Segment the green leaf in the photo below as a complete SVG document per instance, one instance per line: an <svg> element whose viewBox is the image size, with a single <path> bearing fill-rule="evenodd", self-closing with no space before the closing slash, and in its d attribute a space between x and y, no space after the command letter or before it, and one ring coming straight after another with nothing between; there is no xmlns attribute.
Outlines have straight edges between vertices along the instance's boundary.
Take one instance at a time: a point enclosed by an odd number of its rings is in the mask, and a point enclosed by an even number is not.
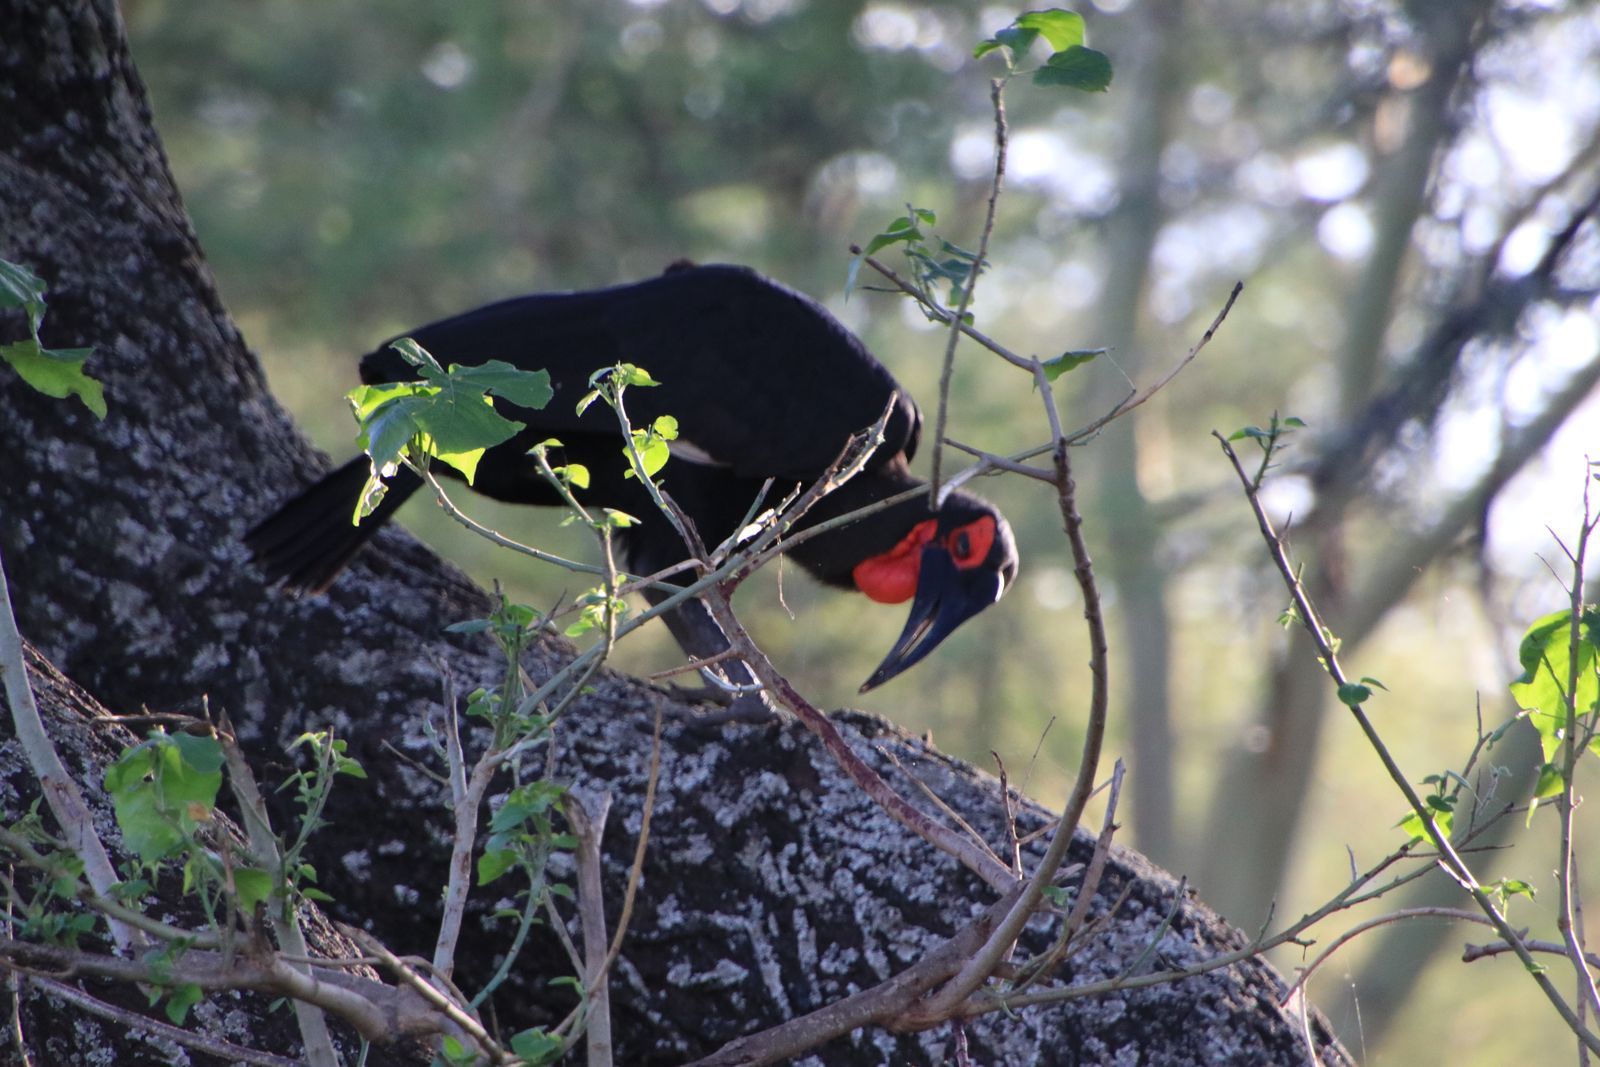
<svg viewBox="0 0 1600 1067"><path fill-rule="evenodd" d="M254 912L257 905L264 904L270 899L274 887L271 875L266 871L255 868L246 867L233 870L234 886L240 909L248 914Z"/></svg>
<svg viewBox="0 0 1600 1067"><path fill-rule="evenodd" d="M411 337L403 337L391 343L392 347L409 363L422 372L425 378L438 377L443 376L445 372L433 356Z"/></svg>
<svg viewBox="0 0 1600 1067"><path fill-rule="evenodd" d="M562 1040L551 1036L542 1029L528 1029L512 1035L510 1045L513 1052L522 1059L536 1063L543 1063L551 1060L563 1050L564 1044Z"/></svg>
<svg viewBox="0 0 1600 1067"><path fill-rule="evenodd" d="M29 320L30 333L36 335L44 314L46 285L44 281L24 266L0 259L0 309L23 309Z"/></svg>
<svg viewBox="0 0 1600 1067"><path fill-rule="evenodd" d="M184 761L191 768L203 774L208 774L219 771L225 762L222 746L216 738L212 737L179 733L172 736L171 741L181 754Z"/></svg>
<svg viewBox="0 0 1600 1067"><path fill-rule="evenodd" d="M526 425L506 418L495 411L490 394L522 407L542 408L552 396L547 371L523 371L499 360L468 368L455 363L447 372L416 342L404 338L393 346L422 372L425 381L358 387L346 395L361 428L357 440L374 462L374 478L387 475L413 447L459 470L470 484L484 451L514 437ZM383 488L373 480L366 485L355 519L369 515L383 494Z"/></svg>
<svg viewBox="0 0 1600 1067"><path fill-rule="evenodd" d="M646 370L633 364L624 362L597 370L590 378L590 385L597 385L602 381L609 380L613 388L648 387L661 385Z"/></svg>
<svg viewBox="0 0 1600 1067"><path fill-rule="evenodd" d="M553 472L564 478L569 486L581 489L588 489L591 484L590 472L586 466L581 464L568 464L564 466L553 468Z"/></svg>
<svg viewBox="0 0 1600 1067"><path fill-rule="evenodd" d="M1531 898L1536 898L1537 891L1531 884L1519 879L1505 879L1502 886L1505 893L1509 895L1525 895Z"/></svg>
<svg viewBox="0 0 1600 1067"><path fill-rule="evenodd" d="M917 229L913 228L908 230L897 232L886 232L875 235L864 248L863 255L872 255L890 245L900 242L917 241L923 239L923 235Z"/></svg>
<svg viewBox="0 0 1600 1067"><path fill-rule="evenodd" d="M1567 723L1569 708L1565 693L1571 668L1571 614L1569 609L1551 613L1535 621L1525 634L1519 647L1519 661L1525 671L1509 688L1518 706L1528 711L1530 720L1539 733L1544 760L1552 760L1561 743ZM1580 718L1593 712L1600 697L1600 682L1597 678L1596 613L1594 608L1586 608L1580 616L1575 711Z"/></svg>
<svg viewBox="0 0 1600 1067"><path fill-rule="evenodd" d="M450 377L462 386L499 397L515 405L536 410L545 407L553 395L549 374L546 370L524 371L500 360L491 360L481 365L469 367L452 364L449 370Z"/></svg>
<svg viewBox="0 0 1600 1067"><path fill-rule="evenodd" d="M105 419L107 411L102 384L83 372L83 364L94 353L92 348L55 350L45 349L35 337L0 346L0 358L11 365L28 385L40 392L57 399L75 396L99 419Z"/></svg>
<svg viewBox="0 0 1600 1067"><path fill-rule="evenodd" d="M1085 39L1084 19L1076 13L1060 9L1024 13L1015 20L1014 25L1021 29L1033 31L1045 38L1055 52L1082 45Z"/></svg>
<svg viewBox="0 0 1600 1067"><path fill-rule="evenodd" d="M1018 28L1014 22L974 48L974 58L981 58L990 52L1000 48L1007 48L1012 54L1011 63L1022 56L1039 36L1037 31Z"/></svg>
<svg viewBox="0 0 1600 1067"><path fill-rule="evenodd" d="M1431 840L1419 815L1415 812L1410 812L1399 821L1396 825L1414 841ZM1449 838L1453 824L1453 813L1447 812L1433 812L1433 820L1444 837Z"/></svg>
<svg viewBox="0 0 1600 1067"><path fill-rule="evenodd" d="M1354 708L1364 703L1371 698L1372 692L1370 688L1361 684L1348 682L1339 686L1337 691L1338 699L1348 707Z"/></svg>
<svg viewBox="0 0 1600 1067"><path fill-rule="evenodd" d="M639 464L643 469L646 476L652 478L663 468L670 457L670 451L667 439L653 429L641 430L636 429L632 431L633 446L638 455ZM631 466L624 472L626 477L633 477L635 473ZM673 437L676 437L676 421L672 420ZM662 418L670 419L670 415Z"/></svg>
<svg viewBox="0 0 1600 1067"><path fill-rule="evenodd" d="M416 407L425 400L425 394L411 392L386 401L374 408L366 418L357 442L371 458L375 470L386 472L398 465L401 457L420 431L414 415Z"/></svg>
<svg viewBox="0 0 1600 1067"><path fill-rule="evenodd" d="M478 882L480 886L488 885L502 876L516 865L517 856L514 851L507 849L498 849L484 852L480 857L477 866Z"/></svg>
<svg viewBox="0 0 1600 1067"><path fill-rule="evenodd" d="M1070 350L1041 363L1041 368L1049 381L1054 382L1064 374L1093 361L1096 357L1109 351L1108 347L1086 350Z"/></svg>
<svg viewBox="0 0 1600 1067"><path fill-rule="evenodd" d="M1042 67L1034 72L1033 83L1040 86L1058 86L1086 92L1107 92L1112 80L1112 68L1108 57L1099 51L1081 46L1073 46L1051 56Z"/></svg>
<svg viewBox="0 0 1600 1067"><path fill-rule="evenodd" d="M198 984L186 983L175 988L167 1000L164 1010L167 1017L175 1025L182 1026L191 1008L203 1000L203 992Z"/></svg>
<svg viewBox="0 0 1600 1067"><path fill-rule="evenodd" d="M380 476L376 468L372 469L364 485L352 517L352 525L357 525L376 510L387 492L387 486Z"/></svg>
<svg viewBox="0 0 1600 1067"><path fill-rule="evenodd" d="M655 419L652 425L653 432L662 438L669 441L678 439L679 433L679 424L677 419L670 415L662 415Z"/></svg>
<svg viewBox="0 0 1600 1067"><path fill-rule="evenodd" d="M1559 795L1565 787L1565 779L1560 766L1552 762L1548 762L1541 765L1537 782L1533 795L1537 799L1545 799Z"/></svg>
<svg viewBox="0 0 1600 1067"><path fill-rule="evenodd" d="M115 817L128 845L144 862L153 864L165 858L186 842L199 823L210 819L221 783L221 770L199 770L188 763L174 739L160 732L147 741L125 750L107 770L103 781L113 803Z"/></svg>

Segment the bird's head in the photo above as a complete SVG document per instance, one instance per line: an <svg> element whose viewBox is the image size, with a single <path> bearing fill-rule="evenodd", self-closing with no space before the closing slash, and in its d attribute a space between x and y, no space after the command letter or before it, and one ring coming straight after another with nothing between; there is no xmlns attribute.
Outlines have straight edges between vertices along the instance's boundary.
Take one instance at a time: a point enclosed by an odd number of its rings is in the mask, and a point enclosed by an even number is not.
<svg viewBox="0 0 1600 1067"><path fill-rule="evenodd" d="M998 600L1012 583L1019 567L1013 535L1004 517L987 501L954 491L933 516L916 522L892 549L864 560L852 570L856 586L871 599L889 604L912 600L910 615L896 644L860 690L866 693L919 662L962 623Z"/></svg>

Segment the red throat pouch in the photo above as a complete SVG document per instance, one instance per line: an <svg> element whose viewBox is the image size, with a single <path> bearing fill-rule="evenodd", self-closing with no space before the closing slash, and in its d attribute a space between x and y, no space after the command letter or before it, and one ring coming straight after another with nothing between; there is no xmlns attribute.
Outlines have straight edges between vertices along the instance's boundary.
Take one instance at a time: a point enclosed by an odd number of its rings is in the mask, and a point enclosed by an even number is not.
<svg viewBox="0 0 1600 1067"><path fill-rule="evenodd" d="M855 584L868 598L881 603L900 603L911 599L916 594L922 547L934 538L937 530L937 520L930 519L919 523L890 551L869 558L856 565L852 572Z"/></svg>

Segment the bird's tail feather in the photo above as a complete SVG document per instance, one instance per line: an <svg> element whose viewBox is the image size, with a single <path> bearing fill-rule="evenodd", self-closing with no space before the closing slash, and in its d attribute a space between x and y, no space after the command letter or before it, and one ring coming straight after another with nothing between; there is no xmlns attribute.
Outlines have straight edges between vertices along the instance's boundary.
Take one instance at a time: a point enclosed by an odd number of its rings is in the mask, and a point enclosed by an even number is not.
<svg viewBox="0 0 1600 1067"><path fill-rule="evenodd" d="M356 525L351 520L370 471L370 461L363 454L331 472L287 502L245 534L244 540L256 563L271 581L281 581L285 588L306 593L321 593L332 583L359 550L422 483L415 473L403 467L387 480L388 490L373 513Z"/></svg>

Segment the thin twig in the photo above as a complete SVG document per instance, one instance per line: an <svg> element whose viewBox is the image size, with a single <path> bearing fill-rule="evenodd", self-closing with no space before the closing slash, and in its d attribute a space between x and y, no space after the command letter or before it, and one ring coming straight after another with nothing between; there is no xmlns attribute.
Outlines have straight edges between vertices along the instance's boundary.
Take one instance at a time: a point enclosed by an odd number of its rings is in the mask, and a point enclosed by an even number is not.
<svg viewBox="0 0 1600 1067"><path fill-rule="evenodd" d="M1489 958L1513 951L1512 947L1502 942L1493 942L1481 945L1469 944L1464 946L1461 959L1463 963L1472 963L1480 959ZM1563 943L1536 939L1527 939L1525 943L1530 951L1541 953L1566 956L1566 948ZM1587 953L1584 958L1590 966L1600 968L1600 954ZM1467 913L1473 921L1483 922L1486 926L1488 921L1472 913Z"/></svg>
<svg viewBox="0 0 1600 1067"><path fill-rule="evenodd" d="M404 985L415 991L424 1000L474 1041L494 1063L505 1059L505 1053L473 1014L426 980L409 964L397 956L373 936L357 928L343 924L337 924L337 928L365 951L379 958L387 969Z"/></svg>
<svg viewBox="0 0 1600 1067"><path fill-rule="evenodd" d="M1055 456L1059 510L1075 564L1074 570L1084 601L1084 616L1089 638L1091 686L1089 714L1077 777L1044 858L1040 861L1016 905L993 932L981 951L965 964L961 972L926 1005L926 1018L943 1018L978 989L1004 958L1037 908L1044 891L1063 863L1094 786L1107 723L1109 682L1108 645L1092 563L1082 531L1083 522L1076 506L1076 486L1072 477L1066 440L1058 438Z"/></svg>
<svg viewBox="0 0 1600 1067"><path fill-rule="evenodd" d="M731 648L703 658L692 658L688 661L677 666L654 672L644 676L644 681L657 682L683 674L693 672L716 665L737 657Z"/></svg>
<svg viewBox="0 0 1600 1067"><path fill-rule="evenodd" d="M1015 877L987 847L977 849L967 838L910 804L853 751L827 716L804 698L759 649L733 614L725 595L716 589L708 590L703 600L734 648L771 696L800 720L819 740L845 773L877 804L896 821L963 864L997 890L1009 890L1015 883Z"/></svg>
<svg viewBox="0 0 1600 1067"><path fill-rule="evenodd" d="M1127 977L1137 973L1155 953L1161 941L1172 926L1183 904L1188 892L1186 876L1180 878L1172 906L1146 942L1139 955L1122 969L1120 976Z"/></svg>
<svg viewBox="0 0 1600 1067"><path fill-rule="evenodd" d="M144 1032L163 1040L213 1056L229 1063L251 1064L255 1067L297 1067L304 1061L286 1058L237 1045L136 1013L98 999L71 985L51 978L32 976L26 980L39 987L47 995L67 1003L80 1010L115 1023L122 1029L132 1033Z"/></svg>
<svg viewBox="0 0 1600 1067"><path fill-rule="evenodd" d="M1014 874L1020 879L1022 873L1021 846L1017 832L1017 812L1009 784L1005 763L997 751L991 749L991 755L995 760L999 782L999 791L1003 812L1003 823L1006 836L1006 857Z"/></svg>
<svg viewBox="0 0 1600 1067"><path fill-rule="evenodd" d="M998 78L991 82L991 99L994 113L995 133L995 164L988 197L985 219L974 263L951 322L942 362L929 485L929 499L936 507L940 499L942 446L945 440L949 395L953 372L955 352L961 333L959 325L966 320L978 278L986 262L988 245L995 225L997 206L1005 174L1008 138L1003 96L1004 82Z"/></svg>
<svg viewBox="0 0 1600 1067"><path fill-rule="evenodd" d="M579 573L600 575L604 572L600 566L569 559L509 538L475 520L452 501L437 478L427 467L412 467L421 474L433 490L436 503L453 519L473 532L502 548ZM660 584L665 588L674 588L666 583ZM412 465L408 458L407 465Z"/></svg>
<svg viewBox="0 0 1600 1067"><path fill-rule="evenodd" d="M915 300L939 323L948 325L959 324L960 332L981 346L1019 369L1028 370L1030 366L1029 358L1021 356L976 328L962 322L950 312L937 304L929 302L924 294L890 267L870 255L862 257L864 262ZM849 249L853 255L862 256L862 247L852 244Z"/></svg>
<svg viewBox="0 0 1600 1067"><path fill-rule="evenodd" d="M1003 862L977 831L957 812L925 782L908 769L891 749L881 745L876 747L880 754L886 756L898 771L907 777L934 806L978 845L994 856L996 862Z"/></svg>
<svg viewBox="0 0 1600 1067"><path fill-rule="evenodd" d="M1200 339L1172 369L1154 384L1133 394L1104 415L1067 436L1068 443L1077 443L1091 437L1110 422L1127 414L1145 403L1164 388L1195 359L1203 348L1212 340L1244 288L1241 281L1236 282L1224 304Z"/></svg>
<svg viewBox="0 0 1600 1067"><path fill-rule="evenodd" d="M962 926L951 938L929 951L915 964L879 984L757 1034L736 1039L709 1056L695 1062L689 1067L745 1067L786 1062L830 1039L856 1031L862 1027L894 1020L924 997L935 985L956 973L962 962L977 951L1000 918L1008 913L1024 887L1019 882L974 920Z"/></svg>
<svg viewBox="0 0 1600 1067"><path fill-rule="evenodd" d="M1118 759L1114 768L1103 826L1071 910L1063 922L1051 947L1028 964L1013 986L1014 992L1022 992L1050 972L1084 927L1092 900L1097 893L1109 855L1111 842L1117 827L1115 818L1124 772L1123 762Z"/></svg>
<svg viewBox="0 0 1600 1067"><path fill-rule="evenodd" d="M1367 931L1409 919L1426 917L1450 919L1493 927L1493 923L1482 915L1462 909L1439 906L1418 906L1384 914L1358 924L1343 932L1308 964L1300 969L1296 979L1279 999L1280 1005L1287 1004L1290 998L1306 984L1314 973L1336 952L1346 944Z"/></svg>
<svg viewBox="0 0 1600 1067"><path fill-rule="evenodd" d="M1466 889L1506 942L1511 944L1531 976L1572 1032L1593 1051L1600 1052L1600 1036L1586 1028L1541 968L1537 966L1518 933L1511 926L1449 841L1377 732L1359 702L1346 705L1389 776L1420 820L1424 831L1439 853L1439 862L1454 879ZM1349 682L1329 641L1328 634L1284 550L1283 545L1263 507L1236 453L1222 434L1213 432L1235 469L1272 558L1279 571L1323 663L1336 685L1343 687Z"/></svg>
<svg viewBox="0 0 1600 1067"><path fill-rule="evenodd" d="M1583 494L1583 517L1574 553L1568 553L1572 563L1572 576L1569 582L1569 657L1566 680L1562 754L1562 787L1557 796L1559 830L1558 893L1557 925L1573 966L1580 1014L1586 1009L1600 1020L1600 993L1585 962L1580 937L1574 884L1576 879L1573 849L1573 823L1575 808L1575 776L1580 747L1580 719L1577 704L1577 691L1581 661L1586 557L1590 539L1600 519L1591 506L1592 467L1586 467Z"/></svg>

